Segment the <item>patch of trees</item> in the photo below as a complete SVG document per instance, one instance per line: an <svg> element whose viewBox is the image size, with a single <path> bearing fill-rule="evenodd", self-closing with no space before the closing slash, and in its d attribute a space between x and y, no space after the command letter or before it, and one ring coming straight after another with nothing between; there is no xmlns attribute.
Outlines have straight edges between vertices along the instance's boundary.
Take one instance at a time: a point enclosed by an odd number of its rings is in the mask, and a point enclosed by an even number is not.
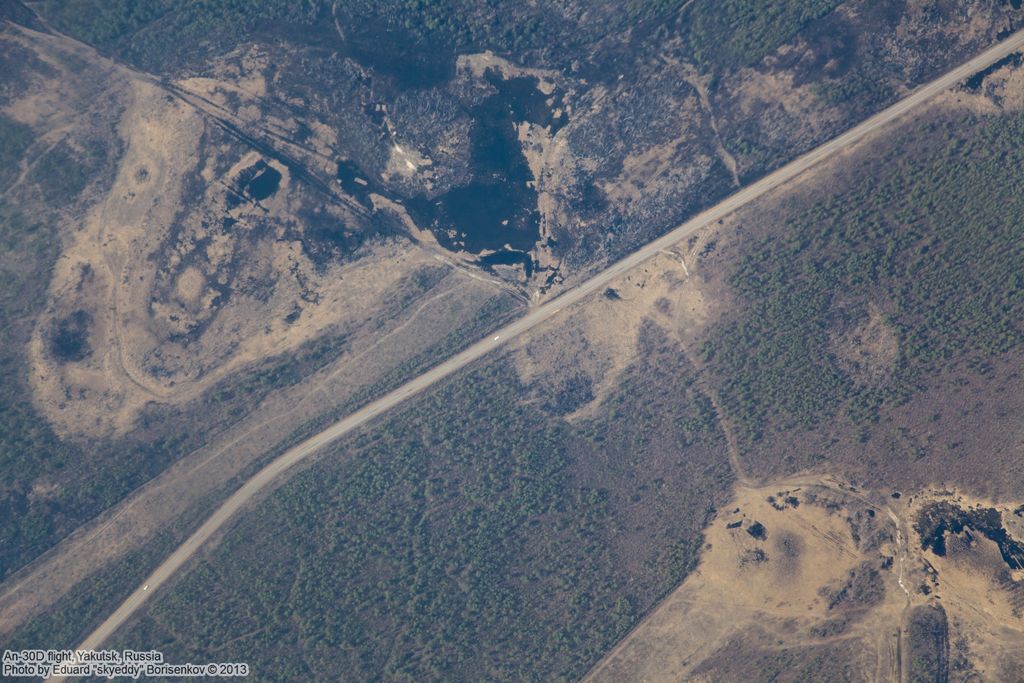
<svg viewBox="0 0 1024 683"><path fill-rule="evenodd" d="M453 60L454 50L485 49L508 51L550 45L557 37L552 23L556 15L538 8L468 2L443 2L436 0L394 0L333 3L323 0L133 0L71 0L67 2L47 2L42 11L66 31L88 43L122 53L140 65L162 71L188 62L218 44L227 51L233 43L267 33L276 38L294 36L304 43L338 43L333 14L335 3L338 19L345 28L345 38L384 63L388 62L387 50L397 51L417 63L446 55Z"/></svg>
<svg viewBox="0 0 1024 683"><path fill-rule="evenodd" d="M741 634L713 653L693 670L693 675L704 675L712 680L731 681L813 681L825 683L845 683L862 677L862 654L856 640L836 638L833 644L767 648L756 645L769 637L765 631L759 629Z"/></svg>
<svg viewBox="0 0 1024 683"><path fill-rule="evenodd" d="M74 648L125 598L144 580L159 561L166 557L184 537L179 530L164 529L144 548L128 554L119 561L100 568L79 583L49 611L27 621L10 636L4 646L13 649L56 648Z"/></svg>
<svg viewBox="0 0 1024 683"><path fill-rule="evenodd" d="M250 28L259 23L272 21L308 23L325 11L326 3L322 0L185 0L114 0L99 2L92 0L70 0L66 2L47 2L43 9L45 14L55 17L59 25L86 42L106 47L131 38L136 34L161 22L160 31L173 31L180 38L202 39L204 33L215 34L233 25L239 28Z"/></svg>
<svg viewBox="0 0 1024 683"><path fill-rule="evenodd" d="M106 52L117 52L144 68L161 72L199 57L218 47L228 51L232 42L261 30L273 30L279 32L309 30L330 16L330 3L320 0L73 0L67 1L47 0L40 12L63 31Z"/></svg>
<svg viewBox="0 0 1024 683"><path fill-rule="evenodd" d="M103 140L96 138L75 140L76 147L72 147L68 142L62 141L36 159L28 175L29 180L38 184L47 202L54 206L70 204L87 186L89 182L105 171L109 156L117 156L110 147L116 147L118 143L115 139Z"/></svg>
<svg viewBox="0 0 1024 683"><path fill-rule="evenodd" d="M723 406L748 443L760 440L767 431L814 428L824 419L843 417L859 425L876 421L881 407L901 404L940 373L959 367L984 372L987 360L1020 347L1024 337L1024 244L1020 239L1024 206L1023 140L1024 117L1016 113L991 118L941 119L902 129L885 152L861 164L846 191L821 198L789 215L783 228L767 233L747 245L729 281L744 304L739 313L713 330L701 351L720 387ZM827 349L830 318L836 298L881 304L899 339L899 354L890 380L878 386L859 386L837 368Z"/></svg>
<svg viewBox="0 0 1024 683"><path fill-rule="evenodd" d="M725 70L754 64L792 38L810 23L828 14L840 4L838 0L721 0L717 2L695 2L684 17L684 35L695 62L705 69Z"/></svg>
<svg viewBox="0 0 1024 683"><path fill-rule="evenodd" d="M5 189L18 178L21 168L20 161L23 154L33 140L33 133L31 128L5 115L0 115L0 189Z"/></svg>
<svg viewBox="0 0 1024 683"><path fill-rule="evenodd" d="M191 657L213 652L248 657L260 676L384 680L507 680L577 678L692 568L702 543L701 531L731 483L722 437L709 404L674 372L685 371L685 361L665 348L663 365L653 362L633 369L602 413L577 429L524 400L513 369L500 360L447 384L335 449L268 498L257 514L246 516L202 567L161 598L123 644L162 642L175 633L174 657Z"/></svg>
<svg viewBox="0 0 1024 683"><path fill-rule="evenodd" d="M0 311L5 323L0 328L0 421L0 549L0 578L24 563L24 558L35 555L49 544L56 528L61 527L61 505L44 498L33 500L31 496L33 482L36 478L55 474L83 457L78 446L60 441L26 398L29 392L22 350L27 342L36 311L44 296L49 265L57 259L58 245L54 228L42 222L35 222L12 206L0 202Z"/></svg>
<svg viewBox="0 0 1024 683"><path fill-rule="evenodd" d="M198 47L222 46L263 33L300 36L303 43L335 42L334 13L345 28L345 38L358 53L387 72L402 69L386 52L398 52L413 64L429 70L437 60L451 60L456 53L489 50L507 54L580 48L604 37L610 31L624 31L648 25L657 26L686 5L682 0L630 1L626 3L597 3L579 20L541 4L476 2L472 0L354 0L334 4L325 0L72 0L63 2L47 1L42 11L63 30L100 48L122 52L144 67L165 70L172 64L189 62ZM756 63L811 22L833 11L839 0L730 0L694 3L680 18L680 29L694 59L705 68L728 69ZM564 54L552 57L568 63L572 56Z"/></svg>
<svg viewBox="0 0 1024 683"><path fill-rule="evenodd" d="M909 683L942 683L949 680L949 631L947 615L939 604L930 604L915 607L911 610L906 628L908 653L907 655L908 671L907 679Z"/></svg>

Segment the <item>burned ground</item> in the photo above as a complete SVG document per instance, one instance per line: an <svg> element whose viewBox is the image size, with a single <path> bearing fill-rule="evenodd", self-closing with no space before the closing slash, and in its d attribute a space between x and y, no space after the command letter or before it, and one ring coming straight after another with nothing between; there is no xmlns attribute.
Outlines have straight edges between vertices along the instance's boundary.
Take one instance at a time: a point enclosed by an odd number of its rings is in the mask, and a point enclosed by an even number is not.
<svg viewBox="0 0 1024 683"><path fill-rule="evenodd" d="M93 0L42 7L55 25L137 66L175 79L191 93L203 89L250 136L272 127L278 136L356 169L370 190L407 204L419 230L430 231L444 249L534 290L573 280L678 224L683 218L840 131L1013 29L1020 15L1013 5L993 0L965 5L899 0L882 2L817 0L778 1L756 11L743 0L723 4L674 1L644 7L614 3L536 5L461 3L454 15L428 3L415 12L400 3L309 3L300 8L273 0L263 0L245 14L229 3L180 8L155 0L133 13L113 8L93 14ZM198 30L218 38L190 55L181 49Z"/></svg>

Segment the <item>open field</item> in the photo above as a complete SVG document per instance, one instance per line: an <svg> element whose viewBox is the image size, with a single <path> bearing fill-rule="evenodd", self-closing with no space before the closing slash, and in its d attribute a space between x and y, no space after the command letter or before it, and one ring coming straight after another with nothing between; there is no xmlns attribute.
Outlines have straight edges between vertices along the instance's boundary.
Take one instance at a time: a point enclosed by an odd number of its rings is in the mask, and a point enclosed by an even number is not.
<svg viewBox="0 0 1024 683"><path fill-rule="evenodd" d="M1019 570L1012 572L1000 558L995 543L970 530L948 537L958 550L939 556L926 547L916 522L931 506L948 504L997 511L1019 541L1022 529L1014 500L997 505L950 491L924 491L910 499L893 500L888 492L860 489L833 479L805 475L755 488L741 486L707 531L700 565L674 592L588 674L585 681L711 681L724 680L919 681L1016 680L1023 662L1024 618L1019 608L1024 593Z"/></svg>

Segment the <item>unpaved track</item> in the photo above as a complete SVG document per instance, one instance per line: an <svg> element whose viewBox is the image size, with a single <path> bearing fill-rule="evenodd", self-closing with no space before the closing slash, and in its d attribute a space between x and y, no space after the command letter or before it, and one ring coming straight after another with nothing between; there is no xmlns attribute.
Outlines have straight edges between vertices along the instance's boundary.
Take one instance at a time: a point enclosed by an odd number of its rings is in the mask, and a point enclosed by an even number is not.
<svg viewBox="0 0 1024 683"><path fill-rule="evenodd" d="M656 605L584 675L580 683L589 683L687 680L676 667L682 661L692 658L695 666L704 657L727 645L738 630L729 630L737 624L730 621L730 628L719 630L706 626L695 639L693 631L681 638L679 626L689 618L679 612L682 607L692 608L698 602L685 581L674 588ZM763 499L766 488L772 491L820 488L861 504L879 514L890 509L860 493L847 482L832 475L811 472L773 481L737 482L737 496L746 488L750 492L760 491L759 498ZM832 547L837 554L856 559L859 555L856 546L798 517L796 522L802 529L802 533ZM886 638L883 648L890 652L889 657L880 657L877 666L889 671L899 668L899 656L891 653L899 651L898 635L902 626L896 623L897 640ZM652 678L650 669L637 671L635 664L640 665L641 656L645 665L651 661L656 666L664 666L668 673L658 670ZM816 643L835 642L851 638L848 632L836 636L815 639ZM668 664L664 658L669 646L684 655ZM877 675L874 680L900 683L898 677Z"/></svg>
<svg viewBox="0 0 1024 683"><path fill-rule="evenodd" d="M80 644L79 649L96 649L197 552L202 545L258 493L289 469L321 448L371 421L376 417L480 358L494 349L550 319L563 309L606 287L612 281L656 254L791 180L816 164L848 148L981 69L1024 47L1024 31L1020 31L993 47L928 84L922 86L897 103L745 188L570 290L564 293L420 376L331 426L286 452L255 475L218 508L206 522L172 554L95 630Z"/></svg>

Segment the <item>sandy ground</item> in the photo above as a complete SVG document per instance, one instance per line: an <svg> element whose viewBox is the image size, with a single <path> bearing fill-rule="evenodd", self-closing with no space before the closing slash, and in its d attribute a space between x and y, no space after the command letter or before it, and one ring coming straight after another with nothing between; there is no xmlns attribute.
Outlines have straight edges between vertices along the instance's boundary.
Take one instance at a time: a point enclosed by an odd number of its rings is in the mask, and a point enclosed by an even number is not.
<svg viewBox="0 0 1024 683"><path fill-rule="evenodd" d="M938 603L944 607L952 625L949 640L969 652L970 669L963 676L978 675L972 680L1012 681L1016 654L1024 651L1024 619L1020 607L1024 575L1008 580L995 544L983 538L943 558L923 549L911 522L923 505L936 500L954 500L963 505L994 505L1011 521L1015 503L983 501L950 491L928 491L896 501L883 491L860 491L833 478L809 475L758 487L741 487L707 530L705 550L698 568L588 674L588 681L660 681L715 680L714 667L708 667L729 644L729 657L742 659L764 646L776 649L842 643L865 681L901 680L907 669L899 653L906 650L904 617L911 606ZM837 600L852 573L868 569L878 571L878 595L851 601L852 590ZM755 521L765 528L763 540L750 532Z"/></svg>
<svg viewBox="0 0 1024 683"><path fill-rule="evenodd" d="M271 394L245 419L221 433L211 435L208 445L188 456L93 521L84 526L39 559L0 585L0 635L10 632L25 620L54 604L79 581L148 541L156 533L262 456L270 445L279 442L295 429L357 395L421 352L425 346L445 339L453 329L470 324L484 304L494 296L494 288L454 272L429 293L373 333L359 333L347 343L339 358L297 385Z"/></svg>
<svg viewBox="0 0 1024 683"><path fill-rule="evenodd" d="M500 282L438 259L433 250L399 239L374 239L347 256L314 263L300 239L312 197L283 164L217 135L196 108L72 41L8 27L2 37L30 50L59 77L37 79L5 108L5 113L32 125L52 125L53 145L68 125L85 125L76 119L77 91L63 90L73 79L64 66L68 53L107 80L107 96L124 148L110 191L91 199L91 210L66 219L62 254L52 273L45 310L37 321L28 351L34 400L57 431L71 438L116 436L129 431L147 404L186 405L232 374L265 359L286 354L326 334L345 336L344 345L325 367L291 387L273 392L237 424L225 425L198 449L0 585L0 635L61 599L80 580L140 545L255 461L302 424L344 405L461 328L471 328L485 305L509 293ZM88 314L87 357L70 361L55 358L50 338L56 323L79 312ZM261 201L229 202L239 175L260 162L282 175L277 192ZM231 87L260 94L259 54L247 57L250 69ZM188 84L213 98L232 84L209 80ZM440 279L421 292L408 283L412 275L429 271ZM324 220L349 225L353 217L330 205ZM47 484L40 483L36 495L47 495Z"/></svg>
<svg viewBox="0 0 1024 683"><path fill-rule="evenodd" d="M205 124L202 116L181 101L165 97L154 85L137 80L132 83L132 102L120 126L127 148L111 192L75 231L52 276L49 305L38 323L30 349L33 385L37 402L61 434L109 436L126 432L147 402L179 403L191 400L235 369L271 355L284 353L344 322L365 318L384 304L380 298L410 272L435 262L427 252L406 245L381 243L363 249L356 259L318 267L305 252L302 243L285 232L302 199L290 188L287 168L271 160L269 166L283 175L279 191L256 207L245 203L224 213L235 223L227 228L217 220L217 208L225 202L227 182L262 159L255 151L233 159L230 150L208 150L200 144ZM47 336L56 321L83 309L91 315L90 357L77 362L60 362L49 353ZM199 198L182 195L191 173L213 176ZM210 168L223 161L231 164L218 174ZM181 211L195 201L201 208Z"/></svg>

